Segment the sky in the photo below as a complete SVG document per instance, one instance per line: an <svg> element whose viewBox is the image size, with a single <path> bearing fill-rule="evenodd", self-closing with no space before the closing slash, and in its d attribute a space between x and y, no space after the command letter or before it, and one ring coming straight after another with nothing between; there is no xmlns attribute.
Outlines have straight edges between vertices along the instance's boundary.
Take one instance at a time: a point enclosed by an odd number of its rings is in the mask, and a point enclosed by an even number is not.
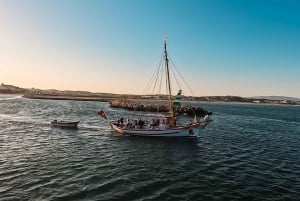
<svg viewBox="0 0 300 201"><path fill-rule="evenodd" d="M0 82L26 88L70 90L79 90L95 92L130 94L143 94L148 83L159 64L163 50L164 34L167 34L168 54L192 90L183 90L184 95L203 96L224 96L228 95L245 97L274 95L300 97L300 2L289 0L253 0L249 1L227 0L117 0L0 0ZM173 94L179 87L173 86Z"/></svg>

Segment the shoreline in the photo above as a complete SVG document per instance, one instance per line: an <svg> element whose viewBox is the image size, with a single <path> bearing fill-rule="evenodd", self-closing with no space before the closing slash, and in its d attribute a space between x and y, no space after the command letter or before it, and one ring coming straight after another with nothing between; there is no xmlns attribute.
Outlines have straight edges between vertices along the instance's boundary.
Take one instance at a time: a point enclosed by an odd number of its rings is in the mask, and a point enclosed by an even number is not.
<svg viewBox="0 0 300 201"><path fill-rule="evenodd" d="M105 97L85 96L71 96L65 95L67 96L57 95L47 95L29 94L16 94L18 95L22 95L22 97L32 99L37 99L56 100L65 100L84 101L94 101L105 102L109 102L116 99L124 99L124 97ZM277 103L263 103L249 102L229 101L208 101L198 100L194 101L186 100L181 102L186 102L205 103L225 104L241 104L260 105L268 105L287 106L300 106L300 104ZM151 101L150 99L130 98L128 99L137 100L143 100L143 101L147 100Z"/></svg>
<svg viewBox="0 0 300 201"><path fill-rule="evenodd" d="M21 97L32 99L38 99L55 100L66 100L83 101L93 101L106 102L110 102L111 100L111 98L96 97L80 96L70 96L52 95L39 95L25 94Z"/></svg>

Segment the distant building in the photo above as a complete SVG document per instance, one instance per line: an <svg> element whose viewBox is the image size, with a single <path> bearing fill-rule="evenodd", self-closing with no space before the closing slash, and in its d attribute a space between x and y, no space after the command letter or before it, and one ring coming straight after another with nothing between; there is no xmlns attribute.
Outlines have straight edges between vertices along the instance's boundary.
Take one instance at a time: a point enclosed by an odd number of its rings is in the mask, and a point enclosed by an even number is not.
<svg viewBox="0 0 300 201"><path fill-rule="evenodd" d="M180 89L175 97L175 99L173 103L174 106L180 106L181 104L181 100L183 96L182 95L182 90Z"/></svg>

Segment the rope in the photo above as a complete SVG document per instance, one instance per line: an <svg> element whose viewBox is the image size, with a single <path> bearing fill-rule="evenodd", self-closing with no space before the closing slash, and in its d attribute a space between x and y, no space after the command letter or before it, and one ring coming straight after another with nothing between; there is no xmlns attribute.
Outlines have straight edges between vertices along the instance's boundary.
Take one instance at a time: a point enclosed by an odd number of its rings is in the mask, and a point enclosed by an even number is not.
<svg viewBox="0 0 300 201"><path fill-rule="evenodd" d="M180 85L182 84L180 83L176 74L176 71L173 70L173 68L169 68L171 69L171 72L179 88L179 89L183 89L184 88Z"/></svg>
<svg viewBox="0 0 300 201"><path fill-rule="evenodd" d="M169 59L174 67L176 71L180 77L182 79L184 83L187 87L192 96L194 96L194 94L188 83L187 83L183 77L174 63L170 57L169 58Z"/></svg>
<svg viewBox="0 0 300 201"><path fill-rule="evenodd" d="M157 77L157 76L159 73L162 63L162 58L164 57L161 57L158 67L156 70L152 75L150 80L146 86L145 91L144 89L144 94L148 94L146 93L149 92L152 85L154 81ZM155 87L155 84L154 85Z"/></svg>

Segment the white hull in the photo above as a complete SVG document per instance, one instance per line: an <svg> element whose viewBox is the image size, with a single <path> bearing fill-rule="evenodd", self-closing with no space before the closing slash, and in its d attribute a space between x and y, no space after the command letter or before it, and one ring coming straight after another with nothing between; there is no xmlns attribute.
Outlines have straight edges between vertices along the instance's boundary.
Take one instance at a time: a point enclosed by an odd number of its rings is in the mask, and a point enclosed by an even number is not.
<svg viewBox="0 0 300 201"><path fill-rule="evenodd" d="M110 122L111 129L121 134L126 135L138 136L157 137L181 137L198 138L199 136L199 123L187 126L179 126L172 128L166 128L162 129L156 128L150 129L152 128L146 129L148 128L142 129L133 129L123 128L119 126L117 126L116 122Z"/></svg>

